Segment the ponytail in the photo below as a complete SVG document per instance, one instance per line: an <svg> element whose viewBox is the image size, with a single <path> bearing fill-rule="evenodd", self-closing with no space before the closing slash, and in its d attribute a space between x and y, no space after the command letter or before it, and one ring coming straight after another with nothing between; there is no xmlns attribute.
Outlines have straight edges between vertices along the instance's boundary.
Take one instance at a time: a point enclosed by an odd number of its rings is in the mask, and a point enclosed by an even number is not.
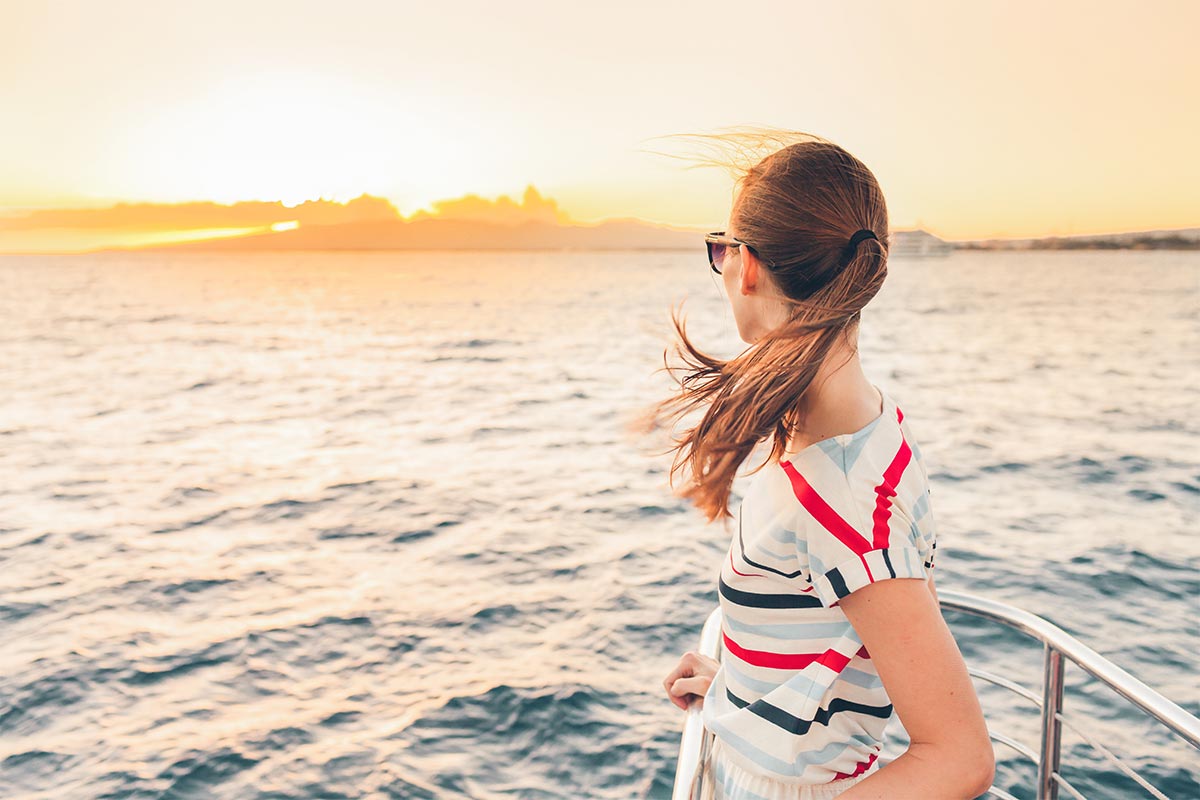
<svg viewBox="0 0 1200 800"><path fill-rule="evenodd" d="M858 314L842 317L799 315L767 334L742 354L724 361L701 351L688 337L684 320L672 309L671 320L678 337L674 350L685 366L670 366L664 349L664 370L671 374L686 370L684 378L676 378L679 393L657 404L650 413L651 423L643 428L672 427L682 418L703 407L703 418L679 436L672 436L674 457L668 480L674 490L678 473L687 472L684 488L674 493L692 502L709 522L733 518L728 506L731 489L739 467L761 441L772 435L775 439L768 459L751 471L750 475L782 456L789 439L803 427L800 402L837 340L854 322Z"/></svg>
<svg viewBox="0 0 1200 800"><path fill-rule="evenodd" d="M886 204L878 183L864 164L835 144L807 133L756 132L711 137L737 145L800 138L751 165L739 179L742 186L731 217L741 240L752 244L771 282L779 288L781 301L792 308L786 322L769 331L738 355L726 361L699 350L688 337L682 315L672 308L670 318L678 338L674 349L683 366L671 366L664 349L664 369L676 380L678 392L653 406L630 428L639 433L673 427L681 418L703 408L701 420L671 439L674 458L669 475L670 488L702 510L708 522L732 519L728 500L739 467L761 441L773 436L771 454L751 474L783 456L789 442L804 431L804 399L822 365L844 335L857 328L863 307L879 292L887 273L888 222ZM682 489L674 489L679 472L689 473Z"/></svg>

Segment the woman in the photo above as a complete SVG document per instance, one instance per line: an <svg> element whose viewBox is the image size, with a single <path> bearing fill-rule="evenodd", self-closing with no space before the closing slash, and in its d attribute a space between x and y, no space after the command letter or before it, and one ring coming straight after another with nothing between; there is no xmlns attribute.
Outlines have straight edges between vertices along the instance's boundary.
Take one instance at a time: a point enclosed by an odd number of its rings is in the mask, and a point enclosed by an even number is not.
<svg viewBox="0 0 1200 800"><path fill-rule="evenodd" d="M798 140L771 153L742 174L726 230L706 237L711 268L722 277L741 339L752 346L727 362L697 350L672 312L689 370L676 395L654 407L676 420L691 410L703 410L702 420L675 441L671 480L686 463L693 477L682 493L713 519L731 520L727 506L735 473L757 444L770 438L773 447L743 495L731 544L718 576L718 597L723 612L722 661L687 652L663 682L668 696L681 709L700 701L705 725L715 736L709 763L716 798L890 799L977 798L992 784L995 760L982 711L960 652L940 612L932 575L936 534L926 469L912 429L895 399L864 374L856 349L860 312L880 289L887 273L888 221L885 200L872 172L838 145L804 133ZM878 760L885 724L897 713L912 741L905 753L885 765Z"/></svg>

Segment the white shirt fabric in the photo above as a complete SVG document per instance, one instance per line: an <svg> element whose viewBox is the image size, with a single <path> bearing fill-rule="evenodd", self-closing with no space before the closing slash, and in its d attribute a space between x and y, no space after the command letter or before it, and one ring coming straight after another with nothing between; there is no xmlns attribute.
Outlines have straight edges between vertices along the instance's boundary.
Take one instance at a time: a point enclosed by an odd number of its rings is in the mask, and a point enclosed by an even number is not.
<svg viewBox="0 0 1200 800"><path fill-rule="evenodd" d="M723 613L721 666L704 697L702 719L720 741L725 757L747 771L789 784L822 784L861 774L875 765L893 707L867 651L837 602L843 597L875 581L906 578L927 580L933 568L936 528L929 497L928 475L913 433L894 399L884 391L881 414L859 431L826 439L764 466L750 481L737 513L737 528L718 576L719 603Z"/></svg>

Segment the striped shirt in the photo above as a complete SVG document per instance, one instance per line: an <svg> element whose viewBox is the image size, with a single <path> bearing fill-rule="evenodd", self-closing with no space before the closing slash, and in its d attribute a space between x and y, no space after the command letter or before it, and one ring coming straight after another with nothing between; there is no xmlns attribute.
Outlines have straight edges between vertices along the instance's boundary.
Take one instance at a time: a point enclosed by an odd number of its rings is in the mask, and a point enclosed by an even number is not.
<svg viewBox="0 0 1200 800"><path fill-rule="evenodd" d="M927 472L919 450L901 410L883 390L882 413L859 431L823 440L761 468L747 487L737 515L737 529L718 577L719 602L723 613L721 664L704 698L702 716L706 727L720 738L728 758L747 769L787 783L822 784L859 774L872 767L882 749L884 730L894 709L866 649L837 601L869 583L891 578L927 578L933 567L936 530L930 503Z"/></svg>

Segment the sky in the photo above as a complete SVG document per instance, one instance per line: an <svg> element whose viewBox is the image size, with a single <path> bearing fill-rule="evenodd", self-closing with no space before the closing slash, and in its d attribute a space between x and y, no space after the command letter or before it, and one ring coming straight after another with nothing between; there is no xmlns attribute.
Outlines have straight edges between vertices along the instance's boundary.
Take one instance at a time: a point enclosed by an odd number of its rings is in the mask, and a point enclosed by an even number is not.
<svg viewBox="0 0 1200 800"><path fill-rule="evenodd" d="M678 149L664 136L763 125L808 131L839 143L869 166L884 187L893 229L919 227L951 240L1081 234L1200 226L1200 105L1198 101L1200 2L657 2L614 0L602 3L495 2L415 3L404 0L143 2L139 0L0 0L0 211L110 206L119 203L348 201L365 193L387 199L405 216L464 195L520 197L530 185L578 222L630 217L683 226L724 227L731 201L732 178L718 169L690 169L661 153Z"/></svg>

